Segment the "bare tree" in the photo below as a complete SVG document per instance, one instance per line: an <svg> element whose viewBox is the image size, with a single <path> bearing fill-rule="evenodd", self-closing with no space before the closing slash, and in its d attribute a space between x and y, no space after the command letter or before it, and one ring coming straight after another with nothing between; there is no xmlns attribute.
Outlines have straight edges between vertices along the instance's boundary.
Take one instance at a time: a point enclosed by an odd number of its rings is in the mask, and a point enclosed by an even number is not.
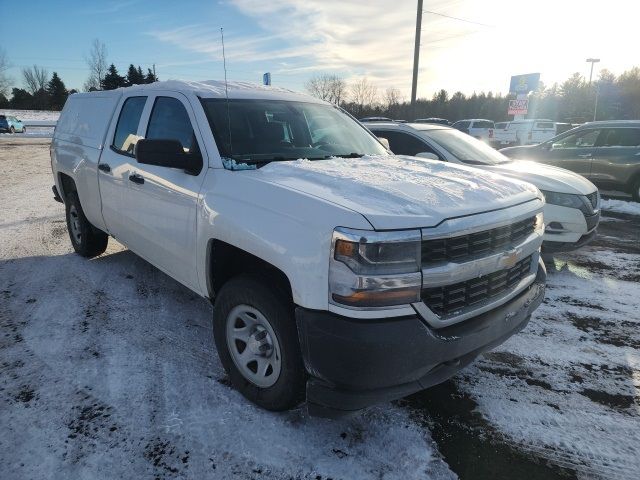
<svg viewBox="0 0 640 480"><path fill-rule="evenodd" d="M351 99L358 109L358 114L362 112L367 107L374 106L377 101L378 94L377 87L368 81L366 77L364 77L351 86Z"/></svg>
<svg viewBox="0 0 640 480"><path fill-rule="evenodd" d="M85 59L90 71L89 76L84 85L84 89L88 91L92 89L101 89L101 82L104 78L106 74L108 66L107 63L107 49L105 44L98 39L94 39L91 49Z"/></svg>
<svg viewBox="0 0 640 480"><path fill-rule="evenodd" d="M404 98L401 92L398 88L392 87L388 87L385 92L384 97L384 103L387 108L387 110L391 110L399 104L404 102Z"/></svg>
<svg viewBox="0 0 640 480"><path fill-rule="evenodd" d="M342 78L335 75L322 74L311 78L305 85L305 87L310 94L323 100L339 105L343 101L346 94L347 86L346 82Z"/></svg>
<svg viewBox="0 0 640 480"><path fill-rule="evenodd" d="M48 82L49 78L48 70L37 66L38 65L33 65L33 67L27 67L22 69L23 80L27 90L33 95L42 90L44 90Z"/></svg>
<svg viewBox="0 0 640 480"><path fill-rule="evenodd" d="M10 85L12 81L10 77L6 73L9 67L9 63L8 58L4 49L0 46L0 95L8 95Z"/></svg>

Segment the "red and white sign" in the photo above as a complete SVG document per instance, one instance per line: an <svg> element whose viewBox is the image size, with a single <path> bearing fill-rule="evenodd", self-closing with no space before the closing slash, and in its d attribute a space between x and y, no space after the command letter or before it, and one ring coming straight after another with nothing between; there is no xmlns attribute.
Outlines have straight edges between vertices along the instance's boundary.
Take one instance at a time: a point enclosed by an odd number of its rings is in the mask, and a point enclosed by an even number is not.
<svg viewBox="0 0 640 480"><path fill-rule="evenodd" d="M509 100L508 113L510 115L526 115L528 111L528 99L516 99L514 100Z"/></svg>

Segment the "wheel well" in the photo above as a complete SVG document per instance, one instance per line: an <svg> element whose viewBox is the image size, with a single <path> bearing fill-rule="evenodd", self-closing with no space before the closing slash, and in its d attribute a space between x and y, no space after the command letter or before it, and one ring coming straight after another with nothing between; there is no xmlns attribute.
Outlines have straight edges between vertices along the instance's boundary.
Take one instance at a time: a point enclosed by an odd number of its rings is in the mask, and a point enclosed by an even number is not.
<svg viewBox="0 0 640 480"><path fill-rule="evenodd" d="M64 200L69 193L77 190L73 178L68 175L63 173L59 173L59 183L62 191L60 193L61 198Z"/></svg>
<svg viewBox="0 0 640 480"><path fill-rule="evenodd" d="M283 271L258 257L239 248L217 239L209 240L207 255L207 285L209 297L212 301L216 294L228 280L242 273L258 274L266 277L271 284L275 286L285 294L289 300L292 300L292 289L288 278Z"/></svg>

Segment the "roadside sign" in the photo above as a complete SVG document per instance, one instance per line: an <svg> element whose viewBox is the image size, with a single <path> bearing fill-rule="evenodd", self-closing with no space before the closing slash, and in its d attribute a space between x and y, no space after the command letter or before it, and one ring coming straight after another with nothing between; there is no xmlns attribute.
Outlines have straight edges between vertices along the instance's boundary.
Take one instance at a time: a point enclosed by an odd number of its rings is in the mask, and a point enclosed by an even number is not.
<svg viewBox="0 0 640 480"><path fill-rule="evenodd" d="M271 73L269 72L263 74L263 84L266 85L271 85Z"/></svg>
<svg viewBox="0 0 640 480"><path fill-rule="evenodd" d="M509 100L508 113L510 115L526 115L528 111L528 99L516 99L514 100Z"/></svg>
<svg viewBox="0 0 640 480"><path fill-rule="evenodd" d="M531 74L517 75L511 77L509 93L516 94L526 94L536 89L538 85L540 78L540 73L529 73Z"/></svg>

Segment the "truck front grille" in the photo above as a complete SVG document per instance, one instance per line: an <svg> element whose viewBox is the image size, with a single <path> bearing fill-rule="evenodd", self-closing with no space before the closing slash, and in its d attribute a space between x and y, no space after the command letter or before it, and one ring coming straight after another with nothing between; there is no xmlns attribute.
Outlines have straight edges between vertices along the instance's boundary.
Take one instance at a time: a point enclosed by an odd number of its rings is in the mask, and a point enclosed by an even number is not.
<svg viewBox="0 0 640 480"><path fill-rule="evenodd" d="M518 242L533 232L535 227L535 217L531 217L512 224L471 234L447 238L428 240L422 241L422 262L423 266L444 261L454 261L461 262L478 255L489 254L498 250L505 250L508 245Z"/></svg>
<svg viewBox="0 0 640 480"><path fill-rule="evenodd" d="M422 289L422 299L432 312L441 317L450 315L458 311L490 299L513 288L531 272L531 255L517 262L512 268L502 270L483 276L459 283L433 288Z"/></svg>
<svg viewBox="0 0 640 480"><path fill-rule="evenodd" d="M587 231L590 231L598 225L600 215L599 212L592 215L584 215L586 221L587 227Z"/></svg>
<svg viewBox="0 0 640 480"><path fill-rule="evenodd" d="M589 201L594 209L598 208L597 207L598 199L598 191L596 191L591 194L587 195L586 196Z"/></svg>

